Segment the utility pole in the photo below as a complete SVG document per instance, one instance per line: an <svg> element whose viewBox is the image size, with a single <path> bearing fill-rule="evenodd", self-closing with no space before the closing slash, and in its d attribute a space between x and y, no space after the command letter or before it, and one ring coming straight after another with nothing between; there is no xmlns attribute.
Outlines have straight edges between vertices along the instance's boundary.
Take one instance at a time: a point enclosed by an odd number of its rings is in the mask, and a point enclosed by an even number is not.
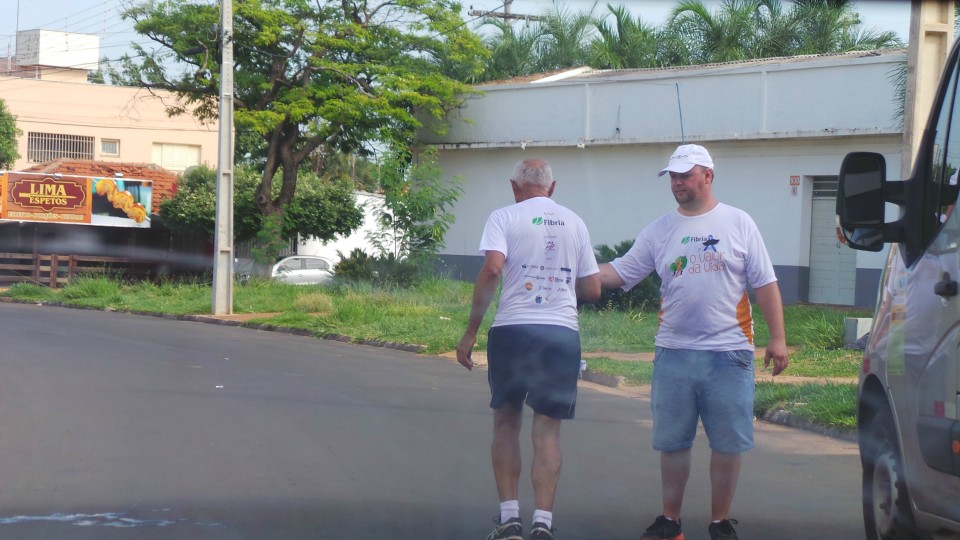
<svg viewBox="0 0 960 540"><path fill-rule="evenodd" d="M216 194L214 266L212 302L212 315L232 315L233 285L233 197L234 175L233 113L234 77L233 55L232 0L221 0L221 32L220 39L222 55L220 78L219 124L219 147Z"/></svg>
<svg viewBox="0 0 960 540"><path fill-rule="evenodd" d="M916 154L936 92L941 73L953 41L954 13L954 2L950 0L912 0L904 113L904 143L902 147L900 179L908 179L913 171L913 158Z"/></svg>
<svg viewBox="0 0 960 540"><path fill-rule="evenodd" d="M504 11L502 13L493 11L473 10L471 5L471 10L468 11L468 15L478 17L485 17L498 18L506 20L544 21L546 17L524 14L517 14L511 13L511 5L513 0L505 0L503 7Z"/></svg>

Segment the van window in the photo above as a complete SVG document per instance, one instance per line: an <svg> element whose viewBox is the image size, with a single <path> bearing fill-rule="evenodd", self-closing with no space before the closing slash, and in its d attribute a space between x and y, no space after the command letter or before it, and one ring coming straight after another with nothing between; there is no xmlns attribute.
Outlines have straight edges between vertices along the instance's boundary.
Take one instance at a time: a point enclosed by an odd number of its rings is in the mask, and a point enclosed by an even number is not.
<svg viewBox="0 0 960 540"><path fill-rule="evenodd" d="M924 190L922 215L931 217L923 220L921 243L926 247L949 217L957 200L958 180L958 170L960 170L960 107L956 90L957 86L958 69L955 63L948 80L948 84L937 120L929 157L927 183Z"/></svg>

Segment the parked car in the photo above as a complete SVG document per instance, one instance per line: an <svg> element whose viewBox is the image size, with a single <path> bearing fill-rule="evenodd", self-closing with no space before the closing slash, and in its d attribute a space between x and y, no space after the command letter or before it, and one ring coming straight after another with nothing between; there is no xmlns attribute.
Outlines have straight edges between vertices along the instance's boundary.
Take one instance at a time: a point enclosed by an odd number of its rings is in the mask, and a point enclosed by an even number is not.
<svg viewBox="0 0 960 540"><path fill-rule="evenodd" d="M881 251L886 243L891 243L883 272L869 340L863 357L858 394L858 429L862 470L864 524L867 540L960 539L960 327L960 299L957 281L960 277L960 213L953 211L958 198L957 172L960 168L960 48L953 46L914 163L913 175L902 181L887 181L885 158L879 153L857 152L846 155L839 176L837 203L838 224L847 244L856 250Z"/></svg>
<svg viewBox="0 0 960 540"><path fill-rule="evenodd" d="M271 278L286 283L302 285L323 284L331 282L333 278L333 262L323 257L315 256L298 255L283 258L272 267Z"/></svg>

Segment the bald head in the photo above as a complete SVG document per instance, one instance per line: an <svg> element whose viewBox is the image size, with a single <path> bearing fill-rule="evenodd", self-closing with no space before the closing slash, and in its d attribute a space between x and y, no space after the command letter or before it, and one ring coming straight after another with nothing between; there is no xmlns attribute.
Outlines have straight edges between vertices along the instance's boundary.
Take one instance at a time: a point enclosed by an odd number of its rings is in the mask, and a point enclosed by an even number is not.
<svg viewBox="0 0 960 540"><path fill-rule="evenodd" d="M520 161L516 165L511 180L522 188L531 187L547 190L554 181L552 175L552 171L549 164L545 160L533 158Z"/></svg>

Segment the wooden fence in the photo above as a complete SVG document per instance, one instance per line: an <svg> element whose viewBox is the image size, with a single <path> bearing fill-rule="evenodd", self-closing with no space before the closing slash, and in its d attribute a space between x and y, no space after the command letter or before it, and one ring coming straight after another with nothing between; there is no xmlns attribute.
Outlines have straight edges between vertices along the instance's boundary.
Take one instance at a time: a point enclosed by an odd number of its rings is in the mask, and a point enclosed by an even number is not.
<svg viewBox="0 0 960 540"><path fill-rule="evenodd" d="M116 273L138 276L149 274L149 270L142 262L127 258L73 255L18 253L0 253L0 286L7 286L17 283L29 283L56 288L73 280L81 274Z"/></svg>

